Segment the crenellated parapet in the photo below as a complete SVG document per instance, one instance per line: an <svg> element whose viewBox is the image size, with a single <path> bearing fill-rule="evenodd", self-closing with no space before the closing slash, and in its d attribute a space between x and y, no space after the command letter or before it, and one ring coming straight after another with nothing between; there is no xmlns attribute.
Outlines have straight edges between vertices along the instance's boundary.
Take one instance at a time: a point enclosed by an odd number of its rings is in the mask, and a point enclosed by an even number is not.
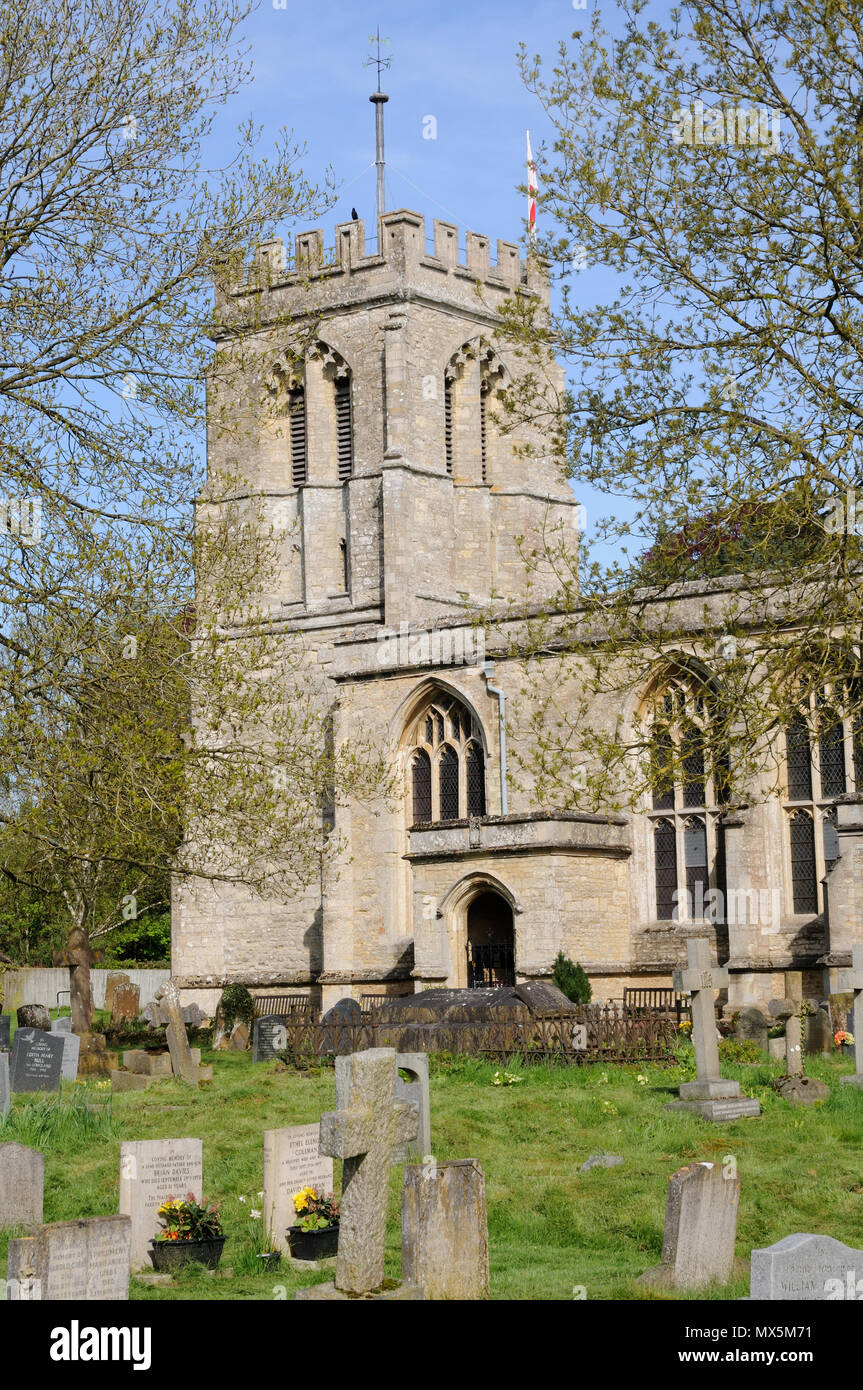
<svg viewBox="0 0 863 1390"><path fill-rule="evenodd" d="M242 302L252 296L270 298L273 313L305 313L311 298L319 304L343 303L383 295L397 287L476 306L478 285L492 310L517 291L548 300L548 274L541 261L533 257L521 258L519 245L498 238L492 264L490 238L480 233L466 232L464 259L459 257L459 231L455 225L435 218L432 238L427 240L424 216L407 209L386 213L379 221L377 244L367 245L363 219L336 225L334 243L327 247L321 227L297 233L288 247L279 237L258 245L251 265L235 278L222 277L217 286L216 314L229 319L242 314ZM261 308L263 319L269 317L265 301Z"/></svg>

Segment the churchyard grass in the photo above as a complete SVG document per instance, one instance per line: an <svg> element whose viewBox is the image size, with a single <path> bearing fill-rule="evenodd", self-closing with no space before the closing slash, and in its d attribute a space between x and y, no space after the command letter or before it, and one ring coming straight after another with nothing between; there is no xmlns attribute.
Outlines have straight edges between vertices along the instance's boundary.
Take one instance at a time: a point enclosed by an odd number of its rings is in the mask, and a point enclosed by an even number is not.
<svg viewBox="0 0 863 1390"><path fill-rule="evenodd" d="M678 1067L604 1066L554 1069L456 1058L432 1059L431 1092L432 1151L437 1159L478 1158L485 1172L488 1200L492 1298L569 1300L580 1285L589 1299L677 1298L681 1294L635 1285L637 1276L660 1261L668 1177L682 1165L699 1160L737 1163L742 1178L737 1255L797 1231L823 1232L855 1247L863 1243L863 1092L838 1083L853 1068L850 1059L807 1059L807 1073L831 1083L830 1099L821 1106L795 1108L772 1092L769 1081L783 1070L780 1062L746 1065L723 1062L723 1071L762 1103L763 1116L718 1126L661 1108L695 1072L691 1049L683 1048ZM249 1054L204 1054L215 1066L215 1081L197 1091L169 1078L145 1091L115 1094L95 1137L73 1118L57 1118L72 1094L106 1095L92 1083L66 1085L53 1120L44 1096L17 1096L1 1137L31 1144L46 1153L45 1221L116 1213L121 1141L195 1135L204 1141L204 1197L220 1202L228 1241L221 1264L233 1277L211 1277L193 1266L168 1289L131 1282L134 1299L290 1299L298 1287L333 1275L300 1276L284 1259L276 1272L261 1272L255 1259L253 1208L261 1208L263 1133L268 1128L312 1122L335 1105L335 1072L328 1066L306 1075L267 1063L253 1065ZM391 1174L386 1276L399 1277L399 1227L402 1169L394 1165ZM603 1152L623 1156L623 1165L578 1173L586 1158ZM736 1298L749 1291L744 1277L718 1289L704 1289L698 1297ZM3 1270L9 1232L0 1241Z"/></svg>

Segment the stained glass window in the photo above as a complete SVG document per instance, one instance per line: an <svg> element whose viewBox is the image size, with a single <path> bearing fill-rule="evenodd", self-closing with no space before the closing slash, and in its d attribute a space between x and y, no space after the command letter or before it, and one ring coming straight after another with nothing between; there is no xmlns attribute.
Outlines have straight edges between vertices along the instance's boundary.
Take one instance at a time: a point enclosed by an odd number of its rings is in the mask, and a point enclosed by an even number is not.
<svg viewBox="0 0 863 1390"><path fill-rule="evenodd" d="M676 835L674 824L666 820L659 820L654 825L654 846L657 920L672 920L674 912L677 883L677 868Z"/></svg>
<svg viewBox="0 0 863 1390"><path fill-rule="evenodd" d="M702 736L699 731L689 728L684 733L681 747L683 779L683 806L688 807L701 806L705 804L705 762Z"/></svg>
<svg viewBox="0 0 863 1390"><path fill-rule="evenodd" d="M786 728L786 752L788 797L792 800L810 800L812 796L812 777L811 754L808 725L803 717L797 715Z"/></svg>
<svg viewBox="0 0 863 1390"><path fill-rule="evenodd" d="M666 810L674 808L674 790L672 766L673 753L671 737L667 731L659 730L654 735L652 747L652 756L654 772L653 803L653 810Z"/></svg>
<svg viewBox="0 0 863 1390"><path fill-rule="evenodd" d="M691 817L684 825L684 858L689 912L690 918L702 918L704 911L704 899L709 889L706 829L703 820Z"/></svg>
<svg viewBox="0 0 863 1390"><path fill-rule="evenodd" d="M841 720L823 729L819 741L819 747L822 797L831 797L843 795L846 789L844 735L843 726Z"/></svg>

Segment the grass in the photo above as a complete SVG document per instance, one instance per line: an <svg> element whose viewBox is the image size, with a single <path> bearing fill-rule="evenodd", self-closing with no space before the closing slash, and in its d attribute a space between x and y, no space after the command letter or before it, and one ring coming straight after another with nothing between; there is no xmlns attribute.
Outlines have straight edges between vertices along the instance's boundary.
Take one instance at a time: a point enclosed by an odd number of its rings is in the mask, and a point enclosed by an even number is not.
<svg viewBox="0 0 863 1390"><path fill-rule="evenodd" d="M722 1070L762 1103L762 1118L718 1126L662 1109L677 1085L694 1074L690 1053L678 1067L504 1067L472 1059L432 1059L432 1148L437 1160L471 1157L481 1162L487 1179L492 1298L571 1300L574 1286L584 1285L589 1299L648 1299L679 1296L636 1285L636 1277L660 1260L668 1176L687 1162L735 1159L742 1179L737 1256L796 1231L817 1231L863 1248L863 1092L838 1082L852 1068L849 1059L807 1059L807 1073L830 1083L831 1096L822 1106L796 1109L769 1089L780 1063L725 1064ZM218 1053L204 1058L215 1063L215 1082L195 1092L169 1078L142 1092L114 1094L109 1107L96 1083L67 1085L61 1098L17 1096L0 1140L15 1139L41 1149L46 1155L45 1221L116 1212L121 1139L199 1136L204 1144L204 1196L220 1202L228 1240L222 1260L234 1277L217 1279L192 1269L171 1288L151 1288L132 1281L133 1299L290 1299L298 1287L332 1275L301 1276L284 1264L274 1276L257 1269L251 1208L262 1185L263 1130L314 1121L335 1103L333 1069L302 1075L271 1064L252 1064L250 1054ZM402 1169L393 1167L390 1185L386 1276L400 1274L399 1216ZM623 1165L578 1173L584 1159L601 1152L620 1154ZM722 1288L705 1290L702 1297L736 1298L749 1291L744 1277ZM8 1231L0 1235L0 1268L4 1267ZM98 1112L88 1118L82 1094Z"/></svg>

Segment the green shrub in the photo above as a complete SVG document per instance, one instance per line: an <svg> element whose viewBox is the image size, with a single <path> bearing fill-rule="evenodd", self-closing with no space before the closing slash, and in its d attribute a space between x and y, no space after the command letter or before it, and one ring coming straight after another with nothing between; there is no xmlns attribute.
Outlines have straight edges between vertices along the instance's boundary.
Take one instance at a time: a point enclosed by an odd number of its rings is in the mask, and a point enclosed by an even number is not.
<svg viewBox="0 0 863 1390"><path fill-rule="evenodd" d="M592 996L592 989L585 971L578 963L574 963L560 951L557 956L554 965L552 978L554 983L573 1003L588 1003Z"/></svg>
<svg viewBox="0 0 863 1390"><path fill-rule="evenodd" d="M169 911L157 915L141 917L111 931L105 938L105 964L107 968L139 965L151 968L156 965L169 966L171 953L171 920Z"/></svg>
<svg viewBox="0 0 863 1390"><path fill-rule="evenodd" d="M763 1061L763 1053L755 1039L728 1039L721 1040L718 1046L720 1059L728 1062L747 1063L758 1063Z"/></svg>
<svg viewBox="0 0 863 1390"><path fill-rule="evenodd" d="M233 984L225 988L220 999L216 1015L215 1023L223 1029L225 1033L230 1033L236 1021L243 1022L251 1029L254 1012L254 1003L251 995L245 985Z"/></svg>

